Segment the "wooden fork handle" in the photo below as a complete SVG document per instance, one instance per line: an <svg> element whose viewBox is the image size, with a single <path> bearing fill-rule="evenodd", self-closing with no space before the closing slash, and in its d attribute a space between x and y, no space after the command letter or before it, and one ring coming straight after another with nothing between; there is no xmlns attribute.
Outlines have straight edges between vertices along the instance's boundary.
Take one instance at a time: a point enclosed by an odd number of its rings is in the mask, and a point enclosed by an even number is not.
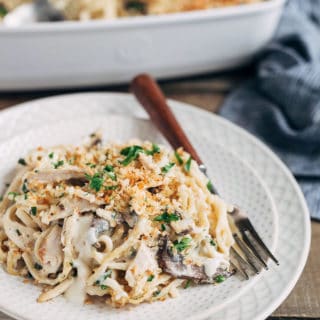
<svg viewBox="0 0 320 320"><path fill-rule="evenodd" d="M181 147L183 147L185 151L189 153L194 160L200 165L202 162L199 156L186 135L167 103L164 95L159 86L151 76L147 74L140 74L132 80L130 89L149 115L152 121L174 149Z"/></svg>

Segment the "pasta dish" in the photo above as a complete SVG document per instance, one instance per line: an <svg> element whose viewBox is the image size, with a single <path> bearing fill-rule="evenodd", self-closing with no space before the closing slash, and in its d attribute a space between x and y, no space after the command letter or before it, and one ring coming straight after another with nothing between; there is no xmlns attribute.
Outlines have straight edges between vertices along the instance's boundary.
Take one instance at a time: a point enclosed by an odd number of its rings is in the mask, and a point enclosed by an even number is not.
<svg viewBox="0 0 320 320"><path fill-rule="evenodd" d="M132 140L125 144L103 144L99 134L92 134L82 146L59 146L46 149L39 147L18 161L18 169L0 204L0 262L9 274L22 276L43 289L37 301L44 302L61 295L72 301L83 303L99 298L112 306L119 307L129 304L137 305L145 301L150 302L176 296L179 288L203 284L219 284L232 274L229 259L229 249L234 244L226 213L233 208L211 192L212 185L187 153L180 148L174 151L147 141Z"/></svg>
<svg viewBox="0 0 320 320"><path fill-rule="evenodd" d="M153 15L186 11L199 10L226 6L244 4L264 1L262 0L174 0L176 1L168 0L48 0L54 7L62 12L65 19L68 20L80 20L103 19L112 19L126 16L145 15ZM0 3L2 10L0 10L0 17L2 12L3 17L7 13L12 11L21 5L32 2L32 0L1 0Z"/></svg>

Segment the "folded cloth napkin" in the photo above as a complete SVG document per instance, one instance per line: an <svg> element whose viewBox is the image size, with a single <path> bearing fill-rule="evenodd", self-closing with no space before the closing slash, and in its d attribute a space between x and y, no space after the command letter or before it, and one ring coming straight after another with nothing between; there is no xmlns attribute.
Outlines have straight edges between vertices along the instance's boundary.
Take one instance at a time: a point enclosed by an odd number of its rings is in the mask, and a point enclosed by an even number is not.
<svg viewBox="0 0 320 320"><path fill-rule="evenodd" d="M262 139L277 153L288 166L297 179L305 195L313 219L320 219L320 0L288 0L283 13L276 35L269 45L259 54L255 60L256 73L255 78L242 85L229 95L220 110L220 114L245 128Z"/></svg>

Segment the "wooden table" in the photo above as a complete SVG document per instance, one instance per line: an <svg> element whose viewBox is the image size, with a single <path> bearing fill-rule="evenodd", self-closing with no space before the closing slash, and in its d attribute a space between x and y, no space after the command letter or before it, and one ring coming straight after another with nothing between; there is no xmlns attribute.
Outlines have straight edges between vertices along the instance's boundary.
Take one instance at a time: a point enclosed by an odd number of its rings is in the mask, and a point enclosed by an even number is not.
<svg viewBox="0 0 320 320"><path fill-rule="evenodd" d="M273 314L269 319L320 319L320 256L319 252L320 238L320 223L312 222L312 241L311 250L308 261L302 276L290 295L285 301ZM223 100L230 90L242 82L251 71L249 70L239 70L231 73L218 74L179 80L162 82L161 85L167 96L170 98L189 103L212 112L217 112ZM56 92L9 93L0 93L0 109L4 109L21 102L62 93L62 91ZM88 91L116 91L127 92L128 88L125 85L120 87L106 88L103 87L91 89ZM0 320L8 320L12 318L5 315L0 312ZM71 90L67 92L75 92L80 90Z"/></svg>

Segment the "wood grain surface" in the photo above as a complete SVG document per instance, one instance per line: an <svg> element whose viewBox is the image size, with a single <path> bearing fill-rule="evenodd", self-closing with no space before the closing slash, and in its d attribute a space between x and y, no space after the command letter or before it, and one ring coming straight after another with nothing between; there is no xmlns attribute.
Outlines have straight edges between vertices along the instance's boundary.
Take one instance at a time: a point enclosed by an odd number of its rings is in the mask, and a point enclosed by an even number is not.
<svg viewBox="0 0 320 320"><path fill-rule="evenodd" d="M273 314L271 319L320 319L320 254L319 250L320 242L320 222L312 222L312 240L311 249L307 264L301 277L291 294ZM244 81L251 71L245 69L227 73L171 81L161 82L161 87L169 98L189 103L212 112L216 112L221 104L223 100L230 90ZM68 91L61 91L18 93L0 93L0 110L10 107L18 103L38 98L56 95L60 93L77 92L80 90L70 90ZM109 88L100 87L87 89L86 91L107 91L128 92L127 86L118 86ZM11 318L0 312L0 320L11 320Z"/></svg>

